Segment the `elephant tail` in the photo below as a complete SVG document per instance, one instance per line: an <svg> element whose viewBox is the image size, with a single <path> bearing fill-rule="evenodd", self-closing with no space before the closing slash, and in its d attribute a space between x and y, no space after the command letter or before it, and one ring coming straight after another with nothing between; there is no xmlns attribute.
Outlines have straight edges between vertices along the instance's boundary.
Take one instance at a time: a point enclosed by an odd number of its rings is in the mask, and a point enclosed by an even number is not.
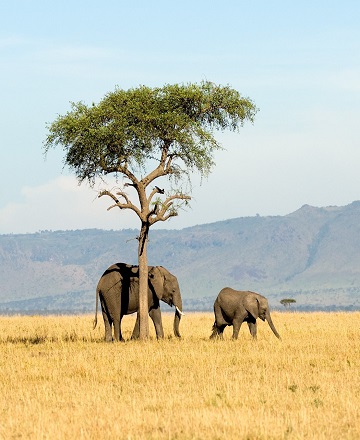
<svg viewBox="0 0 360 440"><path fill-rule="evenodd" d="M97 321L98 307L99 293L99 289L97 286L96 293L96 302L95 317L93 323L93 329L95 329L97 325Z"/></svg>

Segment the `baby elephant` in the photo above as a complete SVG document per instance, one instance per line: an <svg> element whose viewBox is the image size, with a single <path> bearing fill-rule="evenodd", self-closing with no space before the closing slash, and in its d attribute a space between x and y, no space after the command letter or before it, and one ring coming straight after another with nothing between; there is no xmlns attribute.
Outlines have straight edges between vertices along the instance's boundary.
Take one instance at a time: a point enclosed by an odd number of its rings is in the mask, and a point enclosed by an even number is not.
<svg viewBox="0 0 360 440"><path fill-rule="evenodd" d="M242 322L247 321L251 335L256 339L257 329L256 319L259 318L265 322L266 319L271 329L277 338L281 339L273 323L271 318L267 299L258 293L247 291L237 291L231 288L227 287L220 291L214 303L214 308L215 320L210 338L223 337L223 332L226 326L233 326L233 339L237 339Z"/></svg>

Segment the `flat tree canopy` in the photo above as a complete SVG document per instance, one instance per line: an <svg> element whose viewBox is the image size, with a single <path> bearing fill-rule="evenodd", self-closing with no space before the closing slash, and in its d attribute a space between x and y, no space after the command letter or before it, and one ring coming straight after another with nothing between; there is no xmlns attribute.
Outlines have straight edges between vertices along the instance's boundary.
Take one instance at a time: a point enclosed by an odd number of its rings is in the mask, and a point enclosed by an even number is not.
<svg viewBox="0 0 360 440"><path fill-rule="evenodd" d="M296 300L291 298L285 298L281 300L280 299L280 303L286 308L290 308L290 305L296 303Z"/></svg>
<svg viewBox="0 0 360 440"><path fill-rule="evenodd" d="M52 147L61 146L65 154L64 164L74 171L80 183L87 181L93 187L97 178L110 174L126 176L129 180L122 188L114 190L104 189L98 196L109 196L113 202L110 208L131 209L139 218L141 224L139 238L140 328L140 339L148 336L147 311L147 258L146 249L150 225L177 215L180 207L192 197L181 190L179 184L185 179L189 181L192 172L196 171L203 177L207 176L214 165L213 153L222 148L214 136L214 131L237 130L247 121L253 122L257 109L253 102L228 86L221 86L207 81L199 84L178 84L155 88L143 86L127 90L117 88L106 95L100 103L88 106L81 102L71 104L71 110L47 126L49 133L44 143L45 155ZM158 186L153 186L156 179L166 177L171 181L171 189L166 191ZM134 188L138 199L136 203L131 200L127 190L129 186Z"/></svg>

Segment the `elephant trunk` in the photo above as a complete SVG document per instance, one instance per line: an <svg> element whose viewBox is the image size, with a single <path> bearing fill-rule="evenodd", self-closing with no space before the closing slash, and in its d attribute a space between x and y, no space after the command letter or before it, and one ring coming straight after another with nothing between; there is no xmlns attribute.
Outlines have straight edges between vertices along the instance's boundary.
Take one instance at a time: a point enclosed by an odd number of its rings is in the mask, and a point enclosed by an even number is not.
<svg viewBox="0 0 360 440"><path fill-rule="evenodd" d="M281 338L275 327L273 323L269 312L267 312L266 315L266 319L271 329L276 337L281 340Z"/></svg>
<svg viewBox="0 0 360 440"><path fill-rule="evenodd" d="M182 301L180 296L174 303L173 303L175 307L175 313L173 329L174 329L174 335L179 338L181 338L180 332L179 331L179 327L181 316L182 314L183 316L182 307Z"/></svg>

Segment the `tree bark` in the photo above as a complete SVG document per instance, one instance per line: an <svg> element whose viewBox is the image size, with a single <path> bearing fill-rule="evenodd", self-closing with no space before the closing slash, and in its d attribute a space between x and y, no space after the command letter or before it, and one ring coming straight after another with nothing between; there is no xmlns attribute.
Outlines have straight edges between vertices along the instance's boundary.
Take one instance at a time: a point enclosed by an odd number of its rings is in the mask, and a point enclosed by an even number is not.
<svg viewBox="0 0 360 440"><path fill-rule="evenodd" d="M145 340L149 338L149 334L148 297L148 273L147 250L147 243L148 239L149 225L142 223L139 239L138 257L139 271L139 310L140 332L139 336L140 340Z"/></svg>

